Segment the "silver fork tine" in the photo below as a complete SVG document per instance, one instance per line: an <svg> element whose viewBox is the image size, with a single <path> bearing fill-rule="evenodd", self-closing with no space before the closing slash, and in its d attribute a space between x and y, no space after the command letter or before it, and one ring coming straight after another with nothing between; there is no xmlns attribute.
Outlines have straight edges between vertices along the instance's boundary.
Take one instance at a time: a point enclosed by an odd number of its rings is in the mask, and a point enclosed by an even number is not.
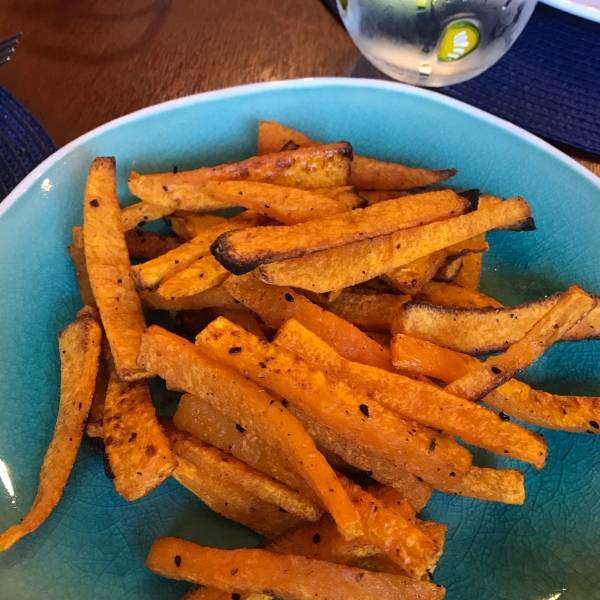
<svg viewBox="0 0 600 600"><path fill-rule="evenodd" d="M12 48L11 49L5 52L0 52L0 63L4 64L6 62L10 61L10 58L12 54L14 54L15 50L16 49Z"/></svg>
<svg viewBox="0 0 600 600"><path fill-rule="evenodd" d="M13 35L0 41L0 51L8 47L13 47L18 43L20 38L22 35L21 31L18 33Z"/></svg>
<svg viewBox="0 0 600 600"><path fill-rule="evenodd" d="M2 66L10 61L10 57L15 51L15 46L17 45L22 34L21 32L13 35L0 41L0 66Z"/></svg>

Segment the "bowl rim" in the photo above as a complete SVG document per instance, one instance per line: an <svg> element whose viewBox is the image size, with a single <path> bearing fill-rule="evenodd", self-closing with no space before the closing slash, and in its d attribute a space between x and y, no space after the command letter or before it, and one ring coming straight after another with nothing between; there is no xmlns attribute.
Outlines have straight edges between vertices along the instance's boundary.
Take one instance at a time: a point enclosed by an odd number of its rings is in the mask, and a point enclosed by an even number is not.
<svg viewBox="0 0 600 600"><path fill-rule="evenodd" d="M600 178L575 160L545 141L531 133L509 122L468 104L431 90L397 82L361 78L339 77L309 77L247 84L194 94L152 105L138 110L112 120L89 131L61 147L32 170L0 203L0 221L14 203L51 167L63 159L72 151L93 138L132 121L159 113L165 110L189 106L204 100L215 100L261 92L268 89L288 90L318 88L363 88L392 91L410 96L423 97L448 106L505 130L561 161L581 175L600 190Z"/></svg>

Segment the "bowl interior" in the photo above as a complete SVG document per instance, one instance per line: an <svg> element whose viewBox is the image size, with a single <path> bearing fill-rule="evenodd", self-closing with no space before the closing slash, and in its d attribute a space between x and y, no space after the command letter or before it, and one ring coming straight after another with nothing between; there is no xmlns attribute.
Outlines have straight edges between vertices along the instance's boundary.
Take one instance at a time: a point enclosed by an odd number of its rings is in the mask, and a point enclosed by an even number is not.
<svg viewBox="0 0 600 600"><path fill-rule="evenodd" d="M491 234L492 251L484 259L483 289L505 303L516 303L579 283L591 292L600 293L599 183L573 163L535 138L484 114L435 94L394 84L339 80L311 80L237 88L168 103L117 121L78 140L41 165L3 205L0 220L0 482L0 531L24 517L35 495L39 467L52 433L58 404L59 368L56 333L72 319L81 304L67 250L72 226L82 223L82 196L88 168L95 155L116 155L121 199L130 203L125 180L132 169L143 172L191 168L245 158L255 153L258 120L278 120L321 141L349 140L357 153L429 168L456 167L461 171L451 184L458 188L476 187L499 196L523 195L531 204L538 227L536 232ZM600 583L600 526L594 515L600 499L600 440L595 436L548 432L549 464L539 473L518 463L477 451L477 464L523 468L526 474L527 501L523 507L510 507L435 494L424 515L449 525L448 541L435 580L448 588L449 600L489 598L531 600L596 598ZM214 514L171 479L144 499L131 505L116 495L103 473L101 458L93 454L85 441L61 501L45 524L0 557L0 598L86 598L92 589L95 599L176 598L189 586L155 577L142 566L151 541L158 535L178 535L201 544L228 547L256 544L259 536ZM525 375L529 382L554 392L600 395L600 341L557 345Z"/></svg>

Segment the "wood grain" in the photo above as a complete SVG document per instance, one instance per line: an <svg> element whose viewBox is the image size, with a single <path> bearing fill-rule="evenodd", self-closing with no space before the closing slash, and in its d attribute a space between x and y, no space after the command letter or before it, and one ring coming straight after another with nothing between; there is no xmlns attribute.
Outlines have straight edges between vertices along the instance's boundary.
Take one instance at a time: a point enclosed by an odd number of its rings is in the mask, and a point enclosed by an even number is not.
<svg viewBox="0 0 600 600"><path fill-rule="evenodd" d="M0 70L0 82L18 97L44 125L58 145L62 145L95 127L120 116L153 104L195 93L248 83L303 77L353 75L359 54L346 32L317 0L127 0L3 0L0 4L0 38L22 30L23 38L11 63ZM600 176L600 156L588 154L568 147L560 148Z"/></svg>

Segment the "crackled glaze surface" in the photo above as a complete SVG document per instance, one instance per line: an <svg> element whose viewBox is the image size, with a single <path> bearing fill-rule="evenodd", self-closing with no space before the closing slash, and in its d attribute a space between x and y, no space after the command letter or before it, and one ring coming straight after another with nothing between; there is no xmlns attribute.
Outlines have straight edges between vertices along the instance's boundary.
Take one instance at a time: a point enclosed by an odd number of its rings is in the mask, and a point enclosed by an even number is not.
<svg viewBox="0 0 600 600"><path fill-rule="evenodd" d="M72 226L82 220L81 199L87 170L94 155L116 155L121 193L126 202L126 176L132 168L144 172L236 160L253 153L258 119L277 119L315 138L352 141L357 152L433 168L459 167L456 187L478 187L500 196L522 195L532 204L539 231L531 233L498 233L491 236L493 250L486 256L483 288L507 304L563 289L576 280L591 292L600 293L599 182L581 168L540 141L482 113L432 93L393 84L342 80L312 80L251 86L184 99L132 115L96 131L66 147L36 170L0 207L0 482L0 530L10 526L26 513L35 493L39 466L51 435L58 402L57 331L72 319L80 303L66 248ZM600 519L600 440L597 436L547 433L550 452L548 465L540 474L526 467L528 499L523 507L509 507L435 495L424 514L450 526L447 547L435 580L448 587L448 600L589 600L600 597ZM143 558L157 535L179 535L199 543L226 547L255 544L258 536L213 514L172 480L131 506L115 494L103 474L101 460L84 445L62 499L47 523L0 557L0 599L35 600L61 598L69 600L177 599L188 586L159 579L143 569ZM600 342L556 345L527 375L528 380L551 391L600 394ZM477 452L478 464L508 465L511 461Z"/></svg>

